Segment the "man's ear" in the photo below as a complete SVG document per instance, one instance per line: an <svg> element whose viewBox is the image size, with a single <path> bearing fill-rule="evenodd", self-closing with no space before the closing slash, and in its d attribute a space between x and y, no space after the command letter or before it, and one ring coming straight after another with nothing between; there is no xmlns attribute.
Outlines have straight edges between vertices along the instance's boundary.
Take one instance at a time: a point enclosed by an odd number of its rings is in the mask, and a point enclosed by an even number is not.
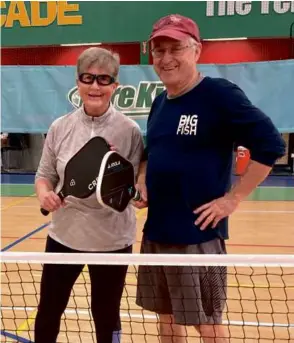
<svg viewBox="0 0 294 343"><path fill-rule="evenodd" d="M197 43L195 50L195 62L197 63L201 55L202 49L202 45L201 43Z"/></svg>

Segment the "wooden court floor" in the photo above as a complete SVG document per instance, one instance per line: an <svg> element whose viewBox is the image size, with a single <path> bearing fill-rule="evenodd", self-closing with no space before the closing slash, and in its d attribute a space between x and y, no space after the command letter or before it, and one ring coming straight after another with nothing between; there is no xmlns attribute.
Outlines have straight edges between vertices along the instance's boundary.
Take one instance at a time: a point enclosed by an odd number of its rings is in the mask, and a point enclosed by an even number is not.
<svg viewBox="0 0 294 343"><path fill-rule="evenodd" d="M294 268L286 271L276 267L269 271L246 268L236 270L231 268L229 274L228 300L224 316L226 332L231 342L242 343L294 342ZM230 239L227 243L228 254L294 254L294 202L254 201L247 201L242 203L237 211L230 219ZM6 330L26 339L33 338L33 326L38 300L39 285L41 274L41 266L35 266L31 270L28 265L16 266L2 264L1 281L2 330ZM9 251L43 251L48 228L42 228L51 218L45 218L40 214L37 198L33 197L2 197L2 219L1 228L2 248L12 245ZM93 338L93 324L90 319L89 306L89 278L86 268L77 282L61 325L61 333L58 342L83 343L96 342ZM144 312L135 305L136 283L136 270L130 266L122 303L123 343L152 343L159 342L155 313ZM137 210L138 227L137 240L134 251L138 252L147 210ZM189 329L187 343L201 342L194 330ZM1 335L1 342L17 342L16 338L8 338ZM38 231L25 239L21 239L33 231ZM232 325L227 325L228 321L232 321ZM14 268L18 269L14 272L10 272Z"/></svg>
<svg viewBox="0 0 294 343"><path fill-rule="evenodd" d="M236 213L231 216L230 223L230 238L227 245L229 253L246 254L294 254L294 201L246 201L241 204ZM1 212L2 216L1 227L2 248L12 243L50 221L50 217L45 217L40 214L37 198L33 197L1 197L2 207ZM46 227L27 239L24 240L10 249L12 251L43 251L47 232ZM138 222L137 239L138 242L135 247L135 251L138 251L142 233L142 229L146 218L146 210L137 210L137 224Z"/></svg>

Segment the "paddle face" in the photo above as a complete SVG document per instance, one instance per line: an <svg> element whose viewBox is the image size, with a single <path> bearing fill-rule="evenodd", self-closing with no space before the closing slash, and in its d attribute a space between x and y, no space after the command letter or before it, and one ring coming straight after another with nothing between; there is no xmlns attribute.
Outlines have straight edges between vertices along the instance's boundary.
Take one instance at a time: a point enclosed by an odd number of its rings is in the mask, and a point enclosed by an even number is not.
<svg viewBox="0 0 294 343"><path fill-rule="evenodd" d="M101 137L94 137L83 146L70 160L66 165L64 177L64 184L62 190L63 195L66 196L71 195L78 198L84 198L88 197L96 191L96 181L103 158L110 149L106 141Z"/></svg>
<svg viewBox="0 0 294 343"><path fill-rule="evenodd" d="M69 195L79 198L86 198L93 194L96 190L97 178L104 155L110 150L108 143L101 137L93 137L69 160L65 168L64 179L64 183L62 188L58 195L62 199ZM41 208L42 215L47 215L49 212Z"/></svg>
<svg viewBox="0 0 294 343"><path fill-rule="evenodd" d="M98 176L97 183L96 194L98 202L103 206L118 212L124 211L132 198L138 200L139 195L136 191L134 184L135 179L134 170L132 163L124 158L116 152L110 151L105 155L101 164L100 172Z"/></svg>

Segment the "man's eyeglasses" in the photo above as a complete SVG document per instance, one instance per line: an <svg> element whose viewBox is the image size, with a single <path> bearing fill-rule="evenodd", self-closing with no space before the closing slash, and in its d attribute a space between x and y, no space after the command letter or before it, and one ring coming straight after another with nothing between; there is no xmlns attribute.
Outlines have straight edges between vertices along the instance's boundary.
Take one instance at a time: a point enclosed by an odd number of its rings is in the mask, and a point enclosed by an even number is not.
<svg viewBox="0 0 294 343"><path fill-rule="evenodd" d="M170 55L175 56L181 56L184 51L184 50L193 46L195 46L195 44L191 44L193 45L180 46L176 46L168 48L164 48L156 47L152 49L151 50L152 56L158 58L163 57L166 51L168 51Z"/></svg>
<svg viewBox="0 0 294 343"><path fill-rule="evenodd" d="M99 75L88 73L83 73L79 75L79 81L85 84L93 84L95 80L97 81L98 85L106 86L111 84L115 82L115 78L112 76L105 74L99 74Z"/></svg>

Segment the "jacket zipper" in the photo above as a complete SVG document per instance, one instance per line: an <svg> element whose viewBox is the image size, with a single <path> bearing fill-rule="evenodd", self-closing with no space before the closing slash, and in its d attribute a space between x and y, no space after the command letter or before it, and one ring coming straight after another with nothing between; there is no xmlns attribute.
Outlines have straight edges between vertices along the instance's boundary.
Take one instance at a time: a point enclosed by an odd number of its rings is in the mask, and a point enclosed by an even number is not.
<svg viewBox="0 0 294 343"><path fill-rule="evenodd" d="M91 135L90 138L93 138L94 136L94 117L92 117L91 131Z"/></svg>

